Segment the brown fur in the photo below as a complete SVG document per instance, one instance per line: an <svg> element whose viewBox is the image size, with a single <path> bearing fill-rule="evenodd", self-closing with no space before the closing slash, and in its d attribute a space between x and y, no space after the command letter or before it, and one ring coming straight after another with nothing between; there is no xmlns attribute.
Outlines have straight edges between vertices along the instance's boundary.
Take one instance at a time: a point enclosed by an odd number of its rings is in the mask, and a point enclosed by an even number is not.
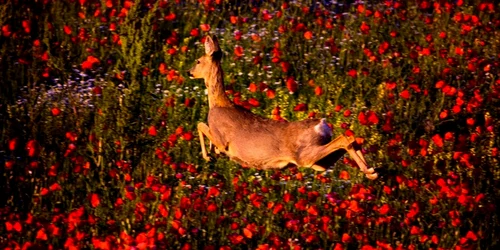
<svg viewBox="0 0 500 250"><path fill-rule="evenodd" d="M226 154L233 160L245 166L263 169L274 168L283 168L290 165L296 165L302 167L309 167L321 171L332 165L347 151L356 162L369 179L374 179L378 177L373 168L368 168L361 152L353 148L354 138L341 135L332 141L331 130L324 125L324 121L317 119L310 119L294 122L283 122L267 119L256 115L247 110L232 103L225 93L223 82L223 73L220 63L221 52L216 38L207 37L205 43L206 55L197 60L197 64L187 73L194 78L203 78L208 89L209 112L208 119L208 125L204 123L199 123L198 127L203 157L209 160L204 143L204 135L216 146L217 150Z"/></svg>

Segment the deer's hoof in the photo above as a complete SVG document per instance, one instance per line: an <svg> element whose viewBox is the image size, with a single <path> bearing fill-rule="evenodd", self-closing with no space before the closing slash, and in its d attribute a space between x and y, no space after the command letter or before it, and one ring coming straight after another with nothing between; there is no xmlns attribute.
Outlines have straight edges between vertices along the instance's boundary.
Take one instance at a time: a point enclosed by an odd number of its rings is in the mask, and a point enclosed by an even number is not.
<svg viewBox="0 0 500 250"><path fill-rule="evenodd" d="M371 174L375 173L375 169L373 168L369 168L365 170L364 173L367 174Z"/></svg>
<svg viewBox="0 0 500 250"><path fill-rule="evenodd" d="M211 161L211 157L207 156L203 156L203 159L205 159L205 161L210 162Z"/></svg>
<svg viewBox="0 0 500 250"><path fill-rule="evenodd" d="M366 174L366 177L371 180L374 180L378 178L378 174L376 173L372 173L370 174Z"/></svg>

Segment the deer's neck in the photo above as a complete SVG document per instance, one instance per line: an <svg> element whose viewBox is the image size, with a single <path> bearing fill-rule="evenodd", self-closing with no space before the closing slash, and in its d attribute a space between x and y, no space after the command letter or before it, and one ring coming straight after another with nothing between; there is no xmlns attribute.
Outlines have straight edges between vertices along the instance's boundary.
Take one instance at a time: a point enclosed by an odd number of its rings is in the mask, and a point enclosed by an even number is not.
<svg viewBox="0 0 500 250"><path fill-rule="evenodd" d="M212 66L211 74L205 79L208 88L208 94L209 108L211 109L215 107L229 107L233 106L233 104L226 94L225 91L223 79L223 72L220 64L218 63Z"/></svg>

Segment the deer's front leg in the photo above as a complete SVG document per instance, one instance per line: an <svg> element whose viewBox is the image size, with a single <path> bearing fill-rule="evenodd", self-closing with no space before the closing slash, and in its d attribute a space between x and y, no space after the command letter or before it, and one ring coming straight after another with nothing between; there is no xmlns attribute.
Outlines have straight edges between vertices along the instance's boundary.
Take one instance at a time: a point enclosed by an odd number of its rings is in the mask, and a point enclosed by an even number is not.
<svg viewBox="0 0 500 250"><path fill-rule="evenodd" d="M210 137L207 135L211 133L210 132L209 127L204 123L198 123L197 127L199 135L201 149L203 158L207 161L210 161L210 157L208 155L206 150L206 146L204 140L204 135L208 137L210 141ZM212 144L211 140L210 143L211 144Z"/></svg>
<svg viewBox="0 0 500 250"><path fill-rule="evenodd" d="M217 145L216 141L214 141L213 136L211 133L210 129L207 124L203 123L198 123L197 127L199 135L203 158L208 161L210 161L210 158L207 153L205 144L204 139L204 135L208 138L210 142L210 146L214 145L216 153L219 154L220 152L219 148L225 148L220 145Z"/></svg>

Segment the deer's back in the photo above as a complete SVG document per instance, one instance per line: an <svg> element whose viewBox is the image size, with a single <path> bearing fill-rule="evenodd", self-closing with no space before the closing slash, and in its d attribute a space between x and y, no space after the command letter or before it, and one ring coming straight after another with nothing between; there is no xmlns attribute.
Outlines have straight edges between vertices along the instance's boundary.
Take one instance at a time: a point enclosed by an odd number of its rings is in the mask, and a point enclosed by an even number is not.
<svg viewBox="0 0 500 250"><path fill-rule="evenodd" d="M238 106L233 107L218 107L212 108L209 112L208 121L211 133L216 144L226 146L220 150L224 152L231 158L241 164L259 168L279 168L291 164L298 164L297 160L301 154L308 150L312 150L316 147L328 143L331 139L331 131L323 131L322 121L318 119L310 119L294 122L282 122L264 118L256 115Z"/></svg>

